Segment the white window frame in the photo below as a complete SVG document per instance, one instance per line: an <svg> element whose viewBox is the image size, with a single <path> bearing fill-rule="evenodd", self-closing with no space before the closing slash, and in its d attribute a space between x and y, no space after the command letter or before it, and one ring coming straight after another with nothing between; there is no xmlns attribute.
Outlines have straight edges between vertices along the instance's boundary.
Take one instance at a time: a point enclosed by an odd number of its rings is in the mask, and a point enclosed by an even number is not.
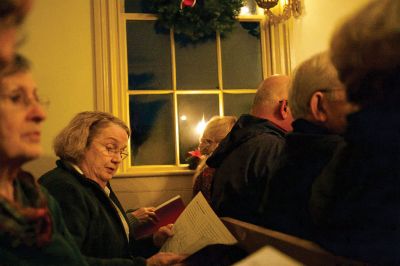
<svg viewBox="0 0 400 266"><path fill-rule="evenodd" d="M129 125L129 94L141 94L129 92L128 87L126 36L126 21L131 19L150 20L154 20L155 16L147 14L128 14L124 12L124 0L93 0L94 55L95 59L95 66L96 110L109 112L125 121ZM240 21L261 21L260 25L261 39L262 63L262 72L264 78L273 74L290 74L291 66L291 48L290 41L292 25L291 27L291 21L274 26L267 24L266 16L262 15L251 15L247 16L239 16ZM130 156L122 164L118 176L153 176L176 175L186 175L192 173L193 171L184 166L175 165L159 166L155 165L149 166L130 166ZM220 90L219 93L228 92L234 93L241 92L255 92L255 90ZM218 59L218 71L221 71L221 58ZM175 66L173 68L173 80L176 80ZM172 56L174 57L174 47L171 47ZM220 46L219 38L217 38L217 46ZM177 118L175 117L175 127L177 127ZM176 106L175 106L175 115L177 117ZM176 88L176 84L173 84L173 88ZM223 109L219 111L223 115ZM192 93L190 91L181 93ZM216 56L221 57L221 53ZM266 57L270 55L270 60Z"/></svg>

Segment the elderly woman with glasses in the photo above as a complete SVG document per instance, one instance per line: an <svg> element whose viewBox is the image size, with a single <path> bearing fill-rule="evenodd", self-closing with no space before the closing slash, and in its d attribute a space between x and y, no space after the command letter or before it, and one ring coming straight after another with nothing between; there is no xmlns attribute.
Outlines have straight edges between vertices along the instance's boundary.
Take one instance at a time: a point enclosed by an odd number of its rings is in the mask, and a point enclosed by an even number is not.
<svg viewBox="0 0 400 266"><path fill-rule="evenodd" d="M41 126L46 116L42 103L38 97L36 85L31 75L28 61L21 56L17 56L0 75L0 265L87 265L77 246L64 223L60 208L55 200L39 187L32 175L22 170L24 164L39 157L42 151L40 142L41 138Z"/></svg>
<svg viewBox="0 0 400 266"><path fill-rule="evenodd" d="M91 265L168 265L179 262L183 257L170 253L158 253L147 260L143 257L133 257L138 255L149 256L156 252L156 246L161 246L166 239L172 235L171 227L162 227L158 232L154 234L153 239L146 239L139 241L134 241L130 217L125 214L122 206L113 191L109 182L115 174L121 162L127 156L126 149L130 131L124 122L108 113L91 111L78 113L72 120L59 134L54 141L54 151L61 159L56 162L57 167L40 178L39 182L48 189L51 194L57 199L62 208L65 221L81 251Z"/></svg>

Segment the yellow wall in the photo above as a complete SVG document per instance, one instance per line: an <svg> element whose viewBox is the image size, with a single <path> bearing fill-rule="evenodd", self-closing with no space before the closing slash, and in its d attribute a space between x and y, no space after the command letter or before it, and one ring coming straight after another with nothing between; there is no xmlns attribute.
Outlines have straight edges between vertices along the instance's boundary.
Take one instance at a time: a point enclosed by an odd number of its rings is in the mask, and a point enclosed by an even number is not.
<svg viewBox="0 0 400 266"><path fill-rule="evenodd" d="M31 59L33 63L33 70L40 92L49 98L51 103L48 112L48 117L44 124L43 136L44 156L29 165L29 170L38 176L49 169L53 168L55 157L52 150L52 140L58 132L72 117L76 112L94 109L94 83L91 14L91 0L71 0L65 1L43 0L36 0L34 7L22 31L26 36L26 42L21 48L21 52Z"/></svg>
<svg viewBox="0 0 400 266"><path fill-rule="evenodd" d="M315 53L328 49L331 35L336 27L346 17L365 4L370 1L368 0L303 0L304 4L304 12L300 19L294 20L293 35L293 42L292 65L293 66L306 59Z"/></svg>
<svg viewBox="0 0 400 266"><path fill-rule="evenodd" d="M34 62L34 73L41 92L49 97L51 104L43 132L44 157L30 164L27 168L37 176L54 167L55 156L52 151L51 144L54 137L61 128L65 126L75 113L86 110L94 110L95 105L94 71L91 14L91 0L69 0L65 1L45 0L36 0L34 8L24 28L27 39L21 50L26 55ZM292 61L293 66L307 57L328 47L329 37L338 21L344 16L352 12L368 0L303 0L305 4L305 13L301 19L294 21ZM186 202L190 199L191 189L191 176L176 176L174 177L130 178L119 178L113 181L113 185L126 208L133 208L146 205L155 205L176 194L181 194Z"/></svg>

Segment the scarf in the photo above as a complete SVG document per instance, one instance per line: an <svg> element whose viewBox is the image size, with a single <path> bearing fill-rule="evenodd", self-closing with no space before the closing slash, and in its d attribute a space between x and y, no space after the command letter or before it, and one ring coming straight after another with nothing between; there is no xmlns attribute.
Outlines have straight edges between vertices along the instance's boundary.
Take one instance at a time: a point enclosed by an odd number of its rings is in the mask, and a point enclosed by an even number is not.
<svg viewBox="0 0 400 266"><path fill-rule="evenodd" d="M16 202L11 202L0 195L0 241L15 247L21 246L36 247L41 248L50 242L52 234L52 223L46 199L32 175L26 172L21 171L18 175L14 183Z"/></svg>

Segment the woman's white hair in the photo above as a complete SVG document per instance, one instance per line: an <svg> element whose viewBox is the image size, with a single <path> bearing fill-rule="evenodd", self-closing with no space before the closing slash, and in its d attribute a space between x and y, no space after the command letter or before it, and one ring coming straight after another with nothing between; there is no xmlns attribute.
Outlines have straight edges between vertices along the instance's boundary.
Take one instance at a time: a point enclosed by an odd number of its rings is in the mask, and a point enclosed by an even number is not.
<svg viewBox="0 0 400 266"><path fill-rule="evenodd" d="M206 160L218 146L221 140L223 140L230 131L236 122L237 118L233 116L215 116L210 119L206 125L205 129L199 141L205 141L205 143L199 146L200 151L203 156L198 165L195 173L193 177L193 183L201 172L202 172L206 165Z"/></svg>

